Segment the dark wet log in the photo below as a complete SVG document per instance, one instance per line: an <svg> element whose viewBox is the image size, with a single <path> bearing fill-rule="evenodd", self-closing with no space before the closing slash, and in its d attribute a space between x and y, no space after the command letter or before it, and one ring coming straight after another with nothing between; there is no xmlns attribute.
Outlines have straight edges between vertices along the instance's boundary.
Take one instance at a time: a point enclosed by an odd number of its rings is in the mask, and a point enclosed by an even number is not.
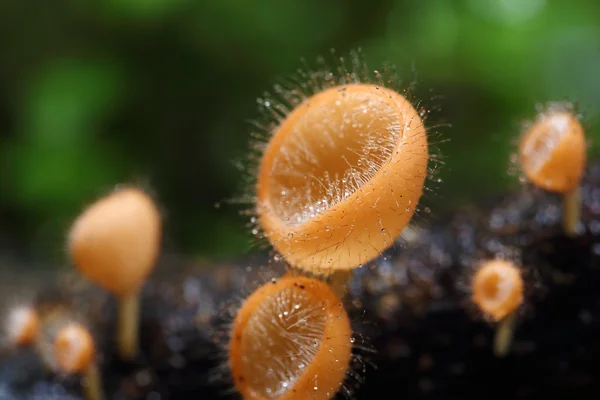
<svg viewBox="0 0 600 400"><path fill-rule="evenodd" d="M402 243L372 264L357 271L351 283L347 304L359 336L356 347L374 347L375 353L360 348L356 351L369 360L364 373L360 364L356 372L364 382L351 396L355 398L501 399L578 398L597 398L600 394L596 362L600 357L600 163L591 167L582 188L583 206L581 234L572 239L561 232L561 198L531 188L458 212L450 218L426 228L411 230ZM141 353L134 363L121 363L113 352L115 301L102 291L72 279L61 279L54 289L42 286L36 301L45 321L65 317L82 319L90 327L98 342L106 391L111 399L195 399L228 398L232 388L221 376L226 376L225 346L227 341L227 322L239 301L257 285L284 271L281 265L265 263L261 257L230 265L200 266L163 256L159 270L142 294ZM510 353L500 360L492 352L494 329L471 305L468 283L479 260L498 256L507 257L522 264L527 287L526 303L519 312L516 330ZM36 349L4 350L0 357L0 399L81 399L77 379L58 377L45 367Z"/></svg>

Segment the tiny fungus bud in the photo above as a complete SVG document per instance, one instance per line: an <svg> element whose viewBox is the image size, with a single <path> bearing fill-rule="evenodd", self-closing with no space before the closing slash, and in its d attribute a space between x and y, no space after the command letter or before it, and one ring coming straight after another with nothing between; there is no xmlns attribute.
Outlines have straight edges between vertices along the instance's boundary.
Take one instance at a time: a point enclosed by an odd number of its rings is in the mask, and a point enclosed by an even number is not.
<svg viewBox="0 0 600 400"><path fill-rule="evenodd" d="M423 191L423 186L427 175L428 151L427 135L420 115L405 97L391 89L371 84L353 83L328 88L312 96L294 108L279 124L265 149L259 167L257 185L257 211L263 231L272 244L291 265L313 273L327 273L355 268L376 257L393 243L412 218Z"/></svg>
<svg viewBox="0 0 600 400"><path fill-rule="evenodd" d="M81 325L74 323L70 323L61 329L57 334L54 344L55 364L60 371L67 374L81 374L85 377L84 388L87 400L99 400L103 398L98 370L95 361L95 348L94 341L90 333Z"/></svg>
<svg viewBox="0 0 600 400"><path fill-rule="evenodd" d="M120 317L118 327L118 342L121 356L126 359L131 359L136 354L139 317L139 290L153 269L159 250L161 231L160 215L152 199L142 191L134 188L128 188L119 190L104 197L84 211L73 224L69 237L69 250L74 263L82 274L118 297L120 302Z"/></svg>
<svg viewBox="0 0 600 400"><path fill-rule="evenodd" d="M483 313L498 323L494 347L495 353L499 356L505 356L510 346L514 330L516 311L522 305L524 298L524 284L519 268L511 262L499 259L486 261L475 274L472 285L473 301Z"/></svg>
<svg viewBox="0 0 600 400"><path fill-rule="evenodd" d="M66 326L59 331L55 340L55 350L56 364L59 369L65 373L74 374L81 373L88 369L93 362L95 355L94 342L89 332L83 327L78 324L73 323Z"/></svg>
<svg viewBox="0 0 600 400"><path fill-rule="evenodd" d="M492 318L497 322L516 310L523 302L523 280L519 268L511 262L499 259L495 259L484 263L475 274L472 285L473 293L473 300L480 310Z"/></svg>
<svg viewBox="0 0 600 400"><path fill-rule="evenodd" d="M38 338L40 327L39 319L36 310L29 306L22 306L12 309L5 324L6 333L9 343L18 346L23 346L33 344Z"/></svg>
<svg viewBox="0 0 600 400"><path fill-rule="evenodd" d="M286 275L281 278L263 285L246 299L234 321L229 346L229 365L236 387L245 399L332 399L341 386L349 367L352 350L352 331L344 305L325 282L307 277Z"/></svg>
<svg viewBox="0 0 600 400"><path fill-rule="evenodd" d="M564 201L564 212L563 223L566 234L574 235L580 218L581 201L579 191L580 182L584 173L586 162L586 141L583 128L577 118L568 107L555 105L540 114L534 124L526 131L521 140L519 149L522 168L525 175L532 183L546 190L562 194Z"/></svg>

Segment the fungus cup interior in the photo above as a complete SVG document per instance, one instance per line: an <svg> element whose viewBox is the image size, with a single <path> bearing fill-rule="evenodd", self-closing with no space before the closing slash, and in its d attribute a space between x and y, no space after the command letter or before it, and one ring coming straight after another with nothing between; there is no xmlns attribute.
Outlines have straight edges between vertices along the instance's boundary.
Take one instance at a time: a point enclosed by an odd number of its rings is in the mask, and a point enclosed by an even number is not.
<svg viewBox="0 0 600 400"><path fill-rule="evenodd" d="M287 275L274 282L265 284L246 299L234 321L229 350L229 364L236 386L245 399L298 399L303 398L328 399L333 397L342 384L349 366L352 348L351 339L352 333L349 320L343 305L326 283L310 278Z"/></svg>
<svg viewBox="0 0 600 400"><path fill-rule="evenodd" d="M428 156L427 136L423 122L418 113L406 98L393 90L369 84L349 84L328 89L316 94L294 109L277 128L262 157L257 184L257 210L265 235L291 265L313 272L322 272L354 268L376 257L392 243L410 221L422 193L427 172Z"/></svg>

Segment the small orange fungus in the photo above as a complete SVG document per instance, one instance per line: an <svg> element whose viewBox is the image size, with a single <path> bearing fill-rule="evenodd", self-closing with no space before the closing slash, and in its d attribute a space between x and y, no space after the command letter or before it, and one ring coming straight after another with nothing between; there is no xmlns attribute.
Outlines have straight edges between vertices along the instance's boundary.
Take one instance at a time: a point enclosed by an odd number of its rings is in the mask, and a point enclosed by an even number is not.
<svg viewBox="0 0 600 400"><path fill-rule="evenodd" d="M57 367L62 371L66 373L73 374L83 373L93 364L95 355L95 348L93 339L87 329L80 325L75 323L70 323L59 331L55 339L54 348L56 363Z"/></svg>
<svg viewBox="0 0 600 400"><path fill-rule="evenodd" d="M86 277L119 297L120 305L117 339L121 356L126 359L132 359L137 351L139 315L139 290L153 268L159 251L161 232L161 221L159 211L150 197L142 191L134 188L125 188L117 191L101 199L86 210L74 223L69 236L69 248L71 256L80 272Z"/></svg>
<svg viewBox="0 0 600 400"><path fill-rule="evenodd" d="M586 141L583 129L579 121L573 113L566 109L559 109L551 108L547 111L540 114L537 120L523 136L519 148L522 167L527 178L536 185L546 190L564 194L574 189L579 185L584 172L586 161Z"/></svg>
<svg viewBox="0 0 600 400"><path fill-rule="evenodd" d="M9 342L15 345L20 346L29 345L33 343L37 340L40 328L39 318L36 310L31 307L25 306L15 308L11 311L6 322L6 329Z"/></svg>
<svg viewBox="0 0 600 400"><path fill-rule="evenodd" d="M428 151L427 135L420 115L406 98L393 90L370 84L354 83L329 88L312 96L292 110L276 129L264 152L259 169L257 185L257 212L265 235L286 260L295 267L318 273L352 269L376 257L393 243L412 218L423 191L423 186L427 175Z"/></svg>
<svg viewBox="0 0 600 400"><path fill-rule="evenodd" d="M54 343L54 350L55 364L58 369L64 373L69 374L82 374L85 380L83 387L85 400L103 400L104 398L100 375L95 360L95 353L96 353L94 341L88 330L80 324L71 322L58 331Z"/></svg>
<svg viewBox="0 0 600 400"><path fill-rule="evenodd" d="M128 188L113 192L92 205L80 215L73 225L69 237L69 248L71 256L79 270L84 276L118 296L124 296L137 290L143 283L153 268L159 250L160 234L160 215L151 198L139 189Z"/></svg>
<svg viewBox="0 0 600 400"><path fill-rule="evenodd" d="M586 141L583 128L568 106L556 104L550 106L547 111L540 114L537 120L525 134L520 143L520 157L523 170L528 179L536 185L546 190L563 194L563 225L566 235L576 235L581 212L581 201L579 187L586 166Z"/></svg>
<svg viewBox="0 0 600 400"><path fill-rule="evenodd" d="M246 299L234 321L229 348L229 363L236 387L245 399L332 399L343 383L351 357L351 339L352 333L349 319L342 303L326 283L312 278L288 275L264 285Z"/></svg>
<svg viewBox="0 0 600 400"><path fill-rule="evenodd" d="M495 321L499 321L515 311L523 302L523 280L519 268L511 262L504 260L497 259L485 262L475 274L472 285L473 296L473 300L482 312L492 317Z"/></svg>

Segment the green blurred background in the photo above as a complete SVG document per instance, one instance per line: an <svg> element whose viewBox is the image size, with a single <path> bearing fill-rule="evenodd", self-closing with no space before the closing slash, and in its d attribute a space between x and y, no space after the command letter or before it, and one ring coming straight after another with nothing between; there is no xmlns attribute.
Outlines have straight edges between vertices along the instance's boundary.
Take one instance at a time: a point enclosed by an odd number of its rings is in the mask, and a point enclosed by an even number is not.
<svg viewBox="0 0 600 400"><path fill-rule="evenodd" d="M120 182L138 182L153 189L165 210L166 246L172 251L210 258L228 258L243 254L252 246L245 218L226 200L240 196L244 185L235 161L243 162L251 129L248 121L257 117L256 98L280 79L295 73L303 56L309 62L335 48L340 55L360 46L370 67L377 68L384 62L394 63L406 83L417 81L417 94L429 107L441 106L429 123L450 123L452 127L440 129L449 141L441 146L447 164L441 171L442 184L431 201L434 215L444 214L458 204L517 187L516 177L507 175L508 160L523 120L534 118L536 104L552 100L571 100L578 103L592 141L600 132L600 3L596 0L408 0L97 0L2 0L0 8L0 252L60 261L68 224L84 206Z"/></svg>

